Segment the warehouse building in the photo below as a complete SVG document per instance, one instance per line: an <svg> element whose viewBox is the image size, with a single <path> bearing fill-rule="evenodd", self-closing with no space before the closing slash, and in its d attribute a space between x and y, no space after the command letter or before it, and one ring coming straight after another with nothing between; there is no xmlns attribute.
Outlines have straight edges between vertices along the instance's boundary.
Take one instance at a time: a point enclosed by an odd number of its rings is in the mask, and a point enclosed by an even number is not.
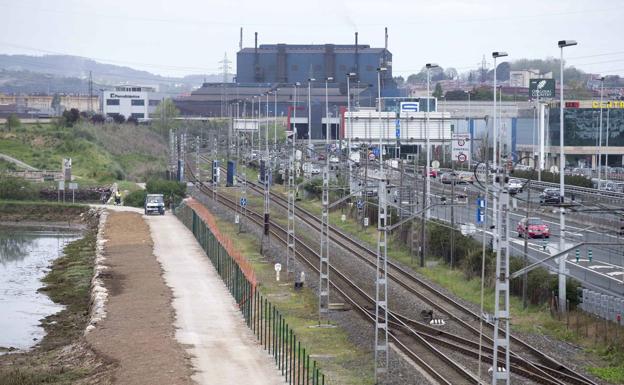
<svg viewBox="0 0 624 385"><path fill-rule="evenodd" d="M113 117L117 115L122 115L127 119L131 117L137 119L147 119L155 110L160 103L162 95L157 92L155 87L143 86L118 86L113 90L103 91L103 101L102 106L104 115L108 117Z"/></svg>

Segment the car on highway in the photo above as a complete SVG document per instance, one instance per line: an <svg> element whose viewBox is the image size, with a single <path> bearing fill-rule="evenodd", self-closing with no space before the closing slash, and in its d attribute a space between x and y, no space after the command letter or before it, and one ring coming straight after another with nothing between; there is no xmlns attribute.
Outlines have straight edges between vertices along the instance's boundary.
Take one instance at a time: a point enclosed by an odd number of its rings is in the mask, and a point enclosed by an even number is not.
<svg viewBox="0 0 624 385"><path fill-rule="evenodd" d="M519 221L517 228L518 236L523 237L527 236L529 238L550 238L550 233L548 225L543 222L542 219L535 217L531 217L529 218L524 218Z"/></svg>
<svg viewBox="0 0 624 385"><path fill-rule="evenodd" d="M336 156L330 156L329 161L331 163L339 163L339 158Z"/></svg>
<svg viewBox="0 0 624 385"><path fill-rule="evenodd" d="M558 188L547 188L543 190L543 192L539 194L540 204L556 204L560 203L560 192Z"/></svg>
<svg viewBox="0 0 624 385"><path fill-rule="evenodd" d="M444 184L452 184L453 182L457 183L456 178L457 180L457 174L451 173L452 172L447 172L440 175L440 182Z"/></svg>
<svg viewBox="0 0 624 385"><path fill-rule="evenodd" d="M163 216L165 212L165 207L164 198L163 194L147 194L145 199L144 208L144 215L148 215L152 213L158 213Z"/></svg>
<svg viewBox="0 0 624 385"><path fill-rule="evenodd" d="M429 176L432 178L436 178L438 175L438 171L434 169L430 168L429 172ZM424 168L423 169L423 176L426 176L426 172Z"/></svg>
<svg viewBox="0 0 624 385"><path fill-rule="evenodd" d="M465 183L470 183L470 184L474 183L475 179L475 177L473 173L471 172L461 172L458 174L459 180Z"/></svg>
<svg viewBox="0 0 624 385"><path fill-rule="evenodd" d="M508 183L508 189L509 193L513 195L518 193L522 193L524 185L523 181L519 179L510 179Z"/></svg>
<svg viewBox="0 0 624 385"><path fill-rule="evenodd" d="M317 175L321 173L321 168L317 165L312 165L310 169L310 173L313 175Z"/></svg>

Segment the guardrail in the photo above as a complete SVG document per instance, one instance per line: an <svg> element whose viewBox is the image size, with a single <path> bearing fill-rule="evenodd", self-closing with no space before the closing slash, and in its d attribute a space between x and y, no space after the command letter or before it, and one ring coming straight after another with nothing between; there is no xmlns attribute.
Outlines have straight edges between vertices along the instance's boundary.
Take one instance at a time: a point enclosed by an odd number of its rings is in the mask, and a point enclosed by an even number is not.
<svg viewBox="0 0 624 385"><path fill-rule="evenodd" d="M237 259L231 256L226 247L219 238L219 234L215 234L201 216L190 206L184 204L176 209L176 214L181 220L193 233L226 285L238 305L248 327L252 330L258 342L273 358L278 369L285 378L286 382L291 385L325 385L325 376L321 371L316 361L310 359L310 353L306 351L281 312L258 291L255 280L251 281Z"/></svg>

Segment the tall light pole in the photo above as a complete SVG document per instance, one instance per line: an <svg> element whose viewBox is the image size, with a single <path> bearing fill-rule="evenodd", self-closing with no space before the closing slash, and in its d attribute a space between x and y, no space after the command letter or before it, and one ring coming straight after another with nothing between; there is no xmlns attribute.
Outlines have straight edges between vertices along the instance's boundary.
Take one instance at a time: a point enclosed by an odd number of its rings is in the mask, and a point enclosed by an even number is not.
<svg viewBox="0 0 624 385"><path fill-rule="evenodd" d="M308 128L307 132L308 138L308 157L310 157L312 153L311 151L312 147L311 136L312 131L311 124L311 83L315 81L317 79L312 78L308 78Z"/></svg>
<svg viewBox="0 0 624 385"><path fill-rule="evenodd" d="M493 146L493 163L496 168L499 162L498 151L499 153L498 144L498 138L497 113L497 104L496 97L497 91L496 87L497 81L497 67L496 62L497 58L509 56L506 52L493 52L492 55L494 62L494 68L493 91L493 131L494 135L493 140L494 141ZM494 205L496 206L496 202Z"/></svg>
<svg viewBox="0 0 624 385"><path fill-rule="evenodd" d="M430 73L432 68L439 68L439 65L435 63L426 63L427 77L427 103L425 127L426 141L426 150L427 148L426 157L425 175L426 181L426 194L425 202L423 202L428 208L431 205L430 188L430 175L431 159L430 142L429 119L431 105L430 92ZM431 209L427 208L425 216L426 216L426 219L430 219L430 210Z"/></svg>
<svg viewBox="0 0 624 385"><path fill-rule="evenodd" d="M494 51L492 55L494 63L493 96L493 164L496 171L494 172L498 173L499 162L498 151L499 153L498 145L499 137L497 117L497 102L496 98L497 94L497 88L496 84L497 80L497 66L496 64L497 58L508 56L507 52L502 52ZM498 214L498 193L493 193L493 211L492 215L494 228L499 227L497 212ZM498 242L499 232L498 230L493 237L494 248L497 250L496 246Z"/></svg>
<svg viewBox="0 0 624 385"><path fill-rule="evenodd" d="M564 87L564 79L563 48L571 46L577 45L577 42L573 40L562 40L557 42L560 49L560 133L559 137L560 157L560 168L559 172L560 180L560 232L559 251L563 251L565 246L565 209L563 205L564 201L565 186L564 181L564 170L565 166L564 151L564 99L563 95ZM559 300L559 307L561 312L565 312L566 300L566 278L565 271L566 257L562 255L559 259L559 275L558 280Z"/></svg>
<svg viewBox="0 0 624 385"><path fill-rule="evenodd" d="M349 188L350 192L351 184L352 165L351 160L351 139L352 135L351 112L351 105L350 82L350 78L356 76L356 73L351 72L346 74L347 86L347 106L348 116L347 114L348 122L347 121L348 129L348 146L347 155L348 155L347 159L349 175L348 174Z"/></svg>
<svg viewBox="0 0 624 385"><path fill-rule="evenodd" d="M378 94L378 109L379 131L379 157L380 171L383 172L383 161L382 140L382 124L381 111L382 107L381 102L381 73L387 70L386 66L377 68Z"/></svg>
<svg viewBox="0 0 624 385"><path fill-rule="evenodd" d="M274 151L278 150L277 149L277 100L278 88L275 88L274 95Z"/></svg>
<svg viewBox="0 0 624 385"><path fill-rule="evenodd" d="M330 145L329 144L329 139L331 134L329 113L328 92L328 84L329 82L334 80L334 78L332 77L327 77L325 80L325 101L326 109L325 113L326 121L326 146ZM328 153L327 160L327 162L329 158L329 154ZM328 150L327 146L326 148L326 152Z"/></svg>
<svg viewBox="0 0 624 385"><path fill-rule="evenodd" d="M599 128L599 132L598 155L598 178L599 182L598 187L600 189L602 170L601 172L602 166L602 158L601 154L602 140L603 116L603 98L604 84L605 76L600 78L601 83L600 100L600 109Z"/></svg>
<svg viewBox="0 0 624 385"><path fill-rule="evenodd" d="M470 156L468 162L468 168L471 169L471 164L473 153L473 142L474 142L472 126L471 113L471 92L469 91L465 91L468 97L468 126L467 130L469 134L470 140Z"/></svg>

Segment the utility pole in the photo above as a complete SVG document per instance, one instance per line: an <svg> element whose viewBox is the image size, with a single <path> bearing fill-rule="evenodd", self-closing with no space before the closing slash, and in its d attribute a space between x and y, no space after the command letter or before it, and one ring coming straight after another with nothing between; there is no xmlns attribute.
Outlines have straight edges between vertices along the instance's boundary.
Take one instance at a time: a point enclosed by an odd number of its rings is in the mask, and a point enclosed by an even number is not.
<svg viewBox="0 0 624 385"><path fill-rule="evenodd" d="M89 92L88 109L90 113L94 112L93 103L93 88L92 71L89 71Z"/></svg>
<svg viewBox="0 0 624 385"><path fill-rule="evenodd" d="M288 273L295 272L295 191L296 159L296 139L297 133L296 120L297 98L297 87L299 83L294 83L293 114L292 143L292 151L290 159L290 165L288 175L288 230L288 245L286 267ZM295 276L295 282L299 282L299 277Z"/></svg>
<svg viewBox="0 0 624 385"><path fill-rule="evenodd" d="M326 79L326 127L325 153L326 163L322 173L323 177L322 194L322 210L321 221L320 244L319 288L319 326L323 317L327 317L329 310L329 243L329 159L330 155L329 148L329 141L330 131L327 86L327 82L334 79L330 77Z"/></svg>
<svg viewBox="0 0 624 385"><path fill-rule="evenodd" d="M200 140L199 136L196 136L196 141L195 139L196 145L196 170L198 185L201 186L201 177L200 158Z"/></svg>
<svg viewBox="0 0 624 385"><path fill-rule="evenodd" d="M531 177L527 181L527 206L525 220L526 218L526 227L524 233L524 267L528 266L528 228L530 215L531 195ZM528 272L523 274L522 285L522 295L523 307L525 310L528 306L527 300L528 278ZM535 163L535 157L533 157L534 161Z"/></svg>
<svg viewBox="0 0 624 385"><path fill-rule="evenodd" d="M380 180L378 186L378 227L377 250L375 284L375 382L379 384L379 376L388 372L389 366L388 323L388 300L387 251L387 211L388 205L387 198L387 186L383 169L380 162Z"/></svg>
<svg viewBox="0 0 624 385"><path fill-rule="evenodd" d="M455 220L454 216L455 190L455 186L457 179L455 174L454 163L452 158L451 162L453 166L451 174L451 221L450 254L450 267L452 270L454 265L455 243Z"/></svg>
<svg viewBox="0 0 624 385"><path fill-rule="evenodd" d="M509 260L510 256L509 243L509 196L507 180L507 170L503 167L499 167L495 180L498 186L494 191L495 196L498 196L499 210L496 211L497 218L495 230L499 239L496 245L496 271L494 321L492 379L492 385L496 385L499 380L504 380L506 384L510 384L510 366L509 333L510 329L509 282ZM505 364L504 368L499 368L498 363L499 354L504 354L505 358ZM503 337L498 336L502 331Z"/></svg>

